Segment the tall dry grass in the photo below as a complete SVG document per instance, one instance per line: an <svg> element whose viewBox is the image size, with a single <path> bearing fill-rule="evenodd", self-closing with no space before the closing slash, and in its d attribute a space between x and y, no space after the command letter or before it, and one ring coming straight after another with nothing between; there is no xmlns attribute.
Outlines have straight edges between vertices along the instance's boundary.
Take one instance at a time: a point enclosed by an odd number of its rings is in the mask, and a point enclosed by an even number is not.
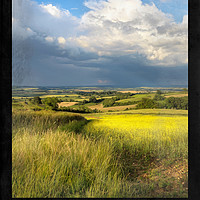
<svg viewBox="0 0 200 200"><path fill-rule="evenodd" d="M79 135L55 128L70 121L83 120L82 117L75 115L50 114L32 113L13 113L13 130L14 132L12 140L12 196L15 198L39 198L54 197L58 198L67 197L116 197L129 195L130 189L125 183L118 161L113 155L113 148L108 142L103 139L97 142L85 136Z"/></svg>
<svg viewBox="0 0 200 200"><path fill-rule="evenodd" d="M149 118L141 117L137 116L133 119L132 114L129 117L109 115L109 117L103 117L102 120L87 122L82 116L73 114L39 111L41 112L13 112L12 162L12 196L15 198L41 198L104 197L132 197L136 198L143 197L152 197L157 182L139 182L129 178L137 172L133 165L135 161L142 168L144 168L143 164L148 163L152 157L161 159L166 158L173 161L182 158L187 158L187 119L178 117L164 118L160 116L156 119L161 123L155 123L154 129L149 124L151 120L155 120L155 117ZM161 194L162 197L181 197L186 192L182 190L173 195L166 193ZM168 184L164 181L163 185Z"/></svg>

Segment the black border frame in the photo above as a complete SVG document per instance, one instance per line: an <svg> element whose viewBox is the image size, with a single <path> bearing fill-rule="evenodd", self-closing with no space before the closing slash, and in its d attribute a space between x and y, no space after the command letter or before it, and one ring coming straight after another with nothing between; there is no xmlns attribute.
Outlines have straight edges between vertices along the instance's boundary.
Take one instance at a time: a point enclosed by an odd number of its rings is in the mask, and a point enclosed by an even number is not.
<svg viewBox="0 0 200 200"><path fill-rule="evenodd" d="M12 131L11 127L12 123L11 115L12 111L12 95L11 91L12 85L12 78L11 74L12 70L12 4L12 0L0 0L1 20L0 32L1 38L1 67L0 86L1 90L0 107L1 121L0 119L1 131L2 129L0 136L1 148L0 173L0 177L1 199L12 199L11 187L12 173L12 168L11 164L12 160Z"/></svg>
<svg viewBox="0 0 200 200"><path fill-rule="evenodd" d="M0 140L1 144L0 177L0 196L2 200L12 199L11 187L12 171L12 134L12 91L11 93L12 87L12 0L0 0L1 20L1 27L0 31L1 37L1 69L0 86L1 90L0 107L1 120L0 121L1 129ZM189 161L189 195L188 199L200 199L200 136L199 138L200 130L200 50L199 44L200 40L200 0L189 0L189 35L188 37L189 41L188 76L189 98Z"/></svg>
<svg viewBox="0 0 200 200"><path fill-rule="evenodd" d="M189 151L189 179L188 177L189 183L189 199L200 199L200 136L199 138L200 130L200 55L200 49L199 45L200 39L200 0L189 0L189 16L188 20L189 24L189 33L188 38L189 43L188 72L188 78L189 100L189 110L188 114L189 126L189 137L188 141Z"/></svg>

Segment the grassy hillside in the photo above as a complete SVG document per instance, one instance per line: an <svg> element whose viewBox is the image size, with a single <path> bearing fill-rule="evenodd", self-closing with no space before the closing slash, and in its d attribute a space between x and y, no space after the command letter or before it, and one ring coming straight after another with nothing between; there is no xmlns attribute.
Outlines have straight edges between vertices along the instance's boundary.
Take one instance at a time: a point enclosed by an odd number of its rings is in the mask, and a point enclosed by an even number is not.
<svg viewBox="0 0 200 200"><path fill-rule="evenodd" d="M15 96L12 103L12 194L13 198L70 198L77 197L81 198L90 197L107 198L105 197L124 198L188 198L188 110L168 109L135 109L136 104L132 105L115 105L108 107L103 107L102 99L113 98L121 95L113 91L95 90L95 88L64 89L47 88L19 88L14 91ZM57 104L75 109L78 114L72 113L76 111L67 109L62 111L58 109L53 110L43 100L48 97L59 97L61 101ZM150 93L130 95L115 102L124 102L132 101L141 102L143 98L153 99L156 91ZM184 91L175 91L171 92L166 90L166 92L160 95L167 97L165 100L156 100L161 103L172 97L182 97L188 93ZM88 101L93 94L96 98L97 102L87 102L82 105L77 103L84 100ZM41 93L41 103L37 104L33 97ZM90 108L87 113L81 113L80 106L86 107ZM96 114L90 110L97 108ZM26 95L30 97L20 97Z"/></svg>
<svg viewBox="0 0 200 200"><path fill-rule="evenodd" d="M112 146L105 140L103 138L97 142L88 137L70 132L63 125L74 123L80 123L84 118L78 115L54 114L42 113L25 113L13 113L13 129L14 131L12 141L12 189L13 197L28 198L39 197L101 197L124 196L130 195L130 189L126 184L119 166L121 166L113 155L114 150Z"/></svg>
<svg viewBox="0 0 200 200"><path fill-rule="evenodd" d="M13 197L45 197L133 197L187 197L187 116L169 116L165 115L161 118L157 116L149 115L101 115L98 120L93 120L95 115L91 116L88 120L79 115L72 114L40 111L38 112L19 112L13 112L12 164L13 172L12 185ZM166 176L167 171L173 172L172 166L176 168L178 174L183 169L183 173L177 175L177 179L174 179L172 175ZM160 181L154 181L158 176ZM180 187L174 186L180 183ZM79 125L79 129L75 128Z"/></svg>

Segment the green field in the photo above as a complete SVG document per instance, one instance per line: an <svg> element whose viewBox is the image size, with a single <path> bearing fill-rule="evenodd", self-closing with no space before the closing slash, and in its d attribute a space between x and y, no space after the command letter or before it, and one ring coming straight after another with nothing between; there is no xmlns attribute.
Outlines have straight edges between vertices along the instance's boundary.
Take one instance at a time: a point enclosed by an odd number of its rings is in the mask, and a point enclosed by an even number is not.
<svg viewBox="0 0 200 200"><path fill-rule="evenodd" d="M136 101L140 101L142 98L153 98L155 94L137 94L131 97L132 98L122 100L118 100L118 102L122 102L130 100Z"/></svg>
<svg viewBox="0 0 200 200"><path fill-rule="evenodd" d="M82 198L89 197L104 198L108 197L119 198L188 198L188 111L181 109L134 109L108 112L108 111L95 113L91 112L87 113L76 113L56 110L52 110L43 103L37 105L32 101L14 97L13 101L12 124L12 198L70 198L77 197ZM144 97L153 98L155 93L146 94L138 94L131 97L137 97L139 103ZM80 100L83 98L90 98L89 94L78 95L72 92L70 98L74 97ZM184 92L177 91L164 94L165 96L184 94ZM97 105L102 102L95 103L89 102L87 106ZM56 97L58 91L54 91ZM25 90L31 93L32 90ZM73 107L78 108L75 104Z"/></svg>

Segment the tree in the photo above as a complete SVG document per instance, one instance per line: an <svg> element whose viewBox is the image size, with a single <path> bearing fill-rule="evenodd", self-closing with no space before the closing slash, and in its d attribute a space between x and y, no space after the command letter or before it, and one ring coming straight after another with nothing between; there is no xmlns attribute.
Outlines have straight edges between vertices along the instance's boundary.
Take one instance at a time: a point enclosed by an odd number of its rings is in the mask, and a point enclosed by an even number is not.
<svg viewBox="0 0 200 200"><path fill-rule="evenodd" d="M44 99L43 102L47 107L48 108L53 109L51 110L56 110L58 107L58 103L61 102L57 97L48 97Z"/></svg>
<svg viewBox="0 0 200 200"><path fill-rule="evenodd" d="M104 107L108 107L113 106L115 102L114 99L110 98L108 98L103 101L103 105Z"/></svg>
<svg viewBox="0 0 200 200"><path fill-rule="evenodd" d="M160 95L162 94L158 94L156 93L153 99L154 100L158 101L163 100L166 98L163 96Z"/></svg>
<svg viewBox="0 0 200 200"><path fill-rule="evenodd" d="M177 109L181 109L188 110L188 98L186 97L180 97L182 98L175 97L177 98L173 97L170 97L165 100L166 106L167 108L172 109L170 108Z"/></svg>
<svg viewBox="0 0 200 200"><path fill-rule="evenodd" d="M33 98L33 103L37 105L42 104L41 98L38 96L37 96Z"/></svg>
<svg viewBox="0 0 200 200"><path fill-rule="evenodd" d="M188 89L187 88L183 88L184 93L185 92L188 92Z"/></svg>
<svg viewBox="0 0 200 200"><path fill-rule="evenodd" d="M158 106L158 105L154 100L146 98L144 98L137 104L136 108L141 108L139 109L148 108L157 108Z"/></svg>
<svg viewBox="0 0 200 200"><path fill-rule="evenodd" d="M157 94L161 95L162 94L161 90L157 90L156 93Z"/></svg>
<svg viewBox="0 0 200 200"><path fill-rule="evenodd" d="M91 96L89 99L89 102L96 103L97 101L96 97L95 96Z"/></svg>

